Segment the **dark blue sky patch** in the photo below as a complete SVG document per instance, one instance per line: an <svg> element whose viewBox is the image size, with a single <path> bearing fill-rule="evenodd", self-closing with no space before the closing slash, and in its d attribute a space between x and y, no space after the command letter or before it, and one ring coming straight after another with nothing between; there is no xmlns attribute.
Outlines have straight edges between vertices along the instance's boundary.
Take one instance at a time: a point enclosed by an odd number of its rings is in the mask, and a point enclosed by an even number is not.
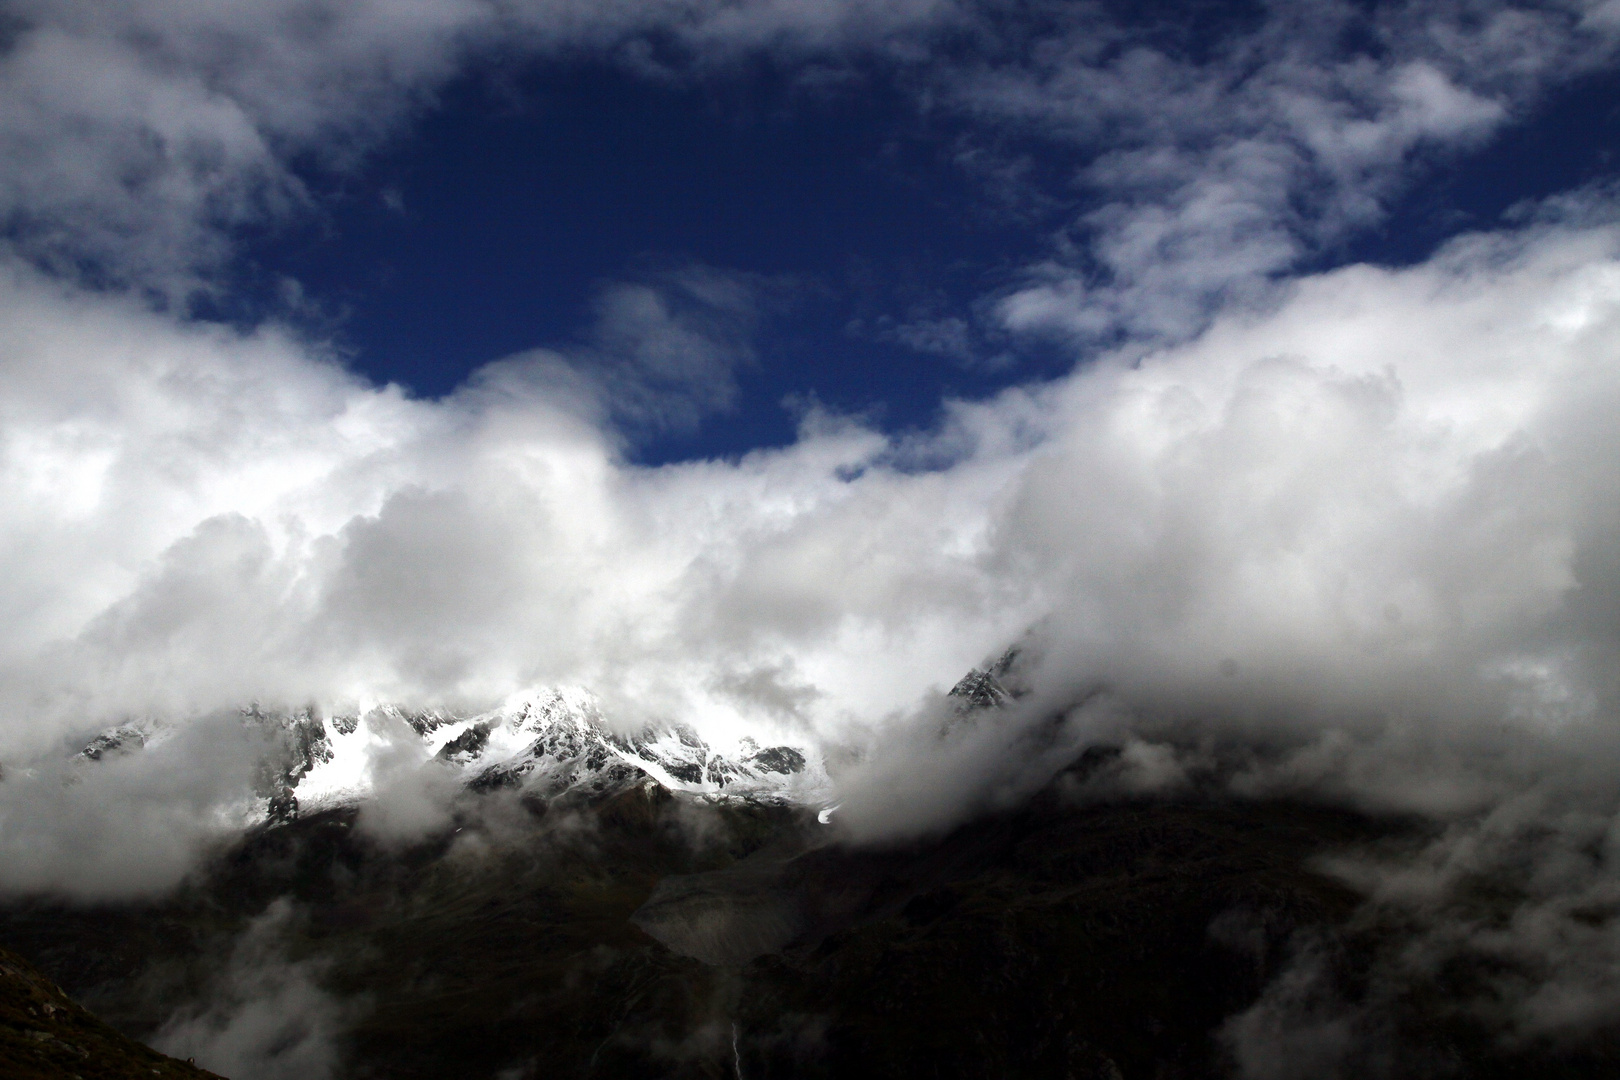
<svg viewBox="0 0 1620 1080"><path fill-rule="evenodd" d="M770 280L754 361L739 371L742 393L734 411L694 433L669 433L640 449L650 460L723 454L792 441L795 419L778 404L789 395L812 394L830 408L877 413L891 427L928 424L942 395L982 395L1011 379L1064 370L1067 358L1027 356L1013 370L1001 342L987 341L963 314L1043 249L1039 231L982 198L974 180L952 164L959 132L921 124L909 96L875 76L808 91L764 71L704 85L656 84L605 66L580 66L501 82L472 78L453 88L412 137L327 194L319 221L253 243L242 273L257 304L279 302L278 279L295 278L313 309L304 315L348 350L354 368L379 381L399 381L425 397L446 394L482 363L539 345L568 349L588 338L592 299L613 282L642 280L687 263Z"/></svg>
<svg viewBox="0 0 1620 1080"><path fill-rule="evenodd" d="M1359 235L1342 248L1324 252L1316 269L1360 261L1389 266L1411 266L1429 257L1443 242L1461 233L1498 227L1516 205L1613 180L1620 157L1620 72L1605 71L1581 79L1537 105L1536 112L1504 130L1495 140L1478 151L1439 162L1393 206L1391 214L1378 228Z"/></svg>
<svg viewBox="0 0 1620 1080"><path fill-rule="evenodd" d="M1092 151L1028 132L974 128L948 113L921 108L904 70L874 65L791 75L764 63L701 79L652 81L607 63L553 63L467 77L446 90L424 122L354 175L309 174L322 209L316 218L250 238L225 307L199 313L247 323L288 306L287 281L296 281L296 316L337 344L357 371L431 398L449 393L483 363L536 347L553 347L592 363L595 301L617 282L651 282L687 266L737 274L753 282L761 304L750 357L737 371L737 394L725 410L700 425L628 430L634 458L648 463L737 453L794 439L797 403L813 400L902 431L932 424L944 397L982 397L1008 385L1057 376L1084 359L1073 346L999 334L986 306L1049 253L1053 235L1085 209L1073 176ZM1385 224L1319 254L1305 270L1357 261L1409 265L1458 232L1494 225L1509 206L1611 175L1620 122L1620 76L1607 74L1577 83L1480 151L1440 160L1403 193ZM1255 17L1251 4L1207 4L1188 9L1188 26L1242 26ZM1144 33L1196 43L1221 36L1146 21ZM996 169L1020 167L1013 201L997 198Z"/></svg>

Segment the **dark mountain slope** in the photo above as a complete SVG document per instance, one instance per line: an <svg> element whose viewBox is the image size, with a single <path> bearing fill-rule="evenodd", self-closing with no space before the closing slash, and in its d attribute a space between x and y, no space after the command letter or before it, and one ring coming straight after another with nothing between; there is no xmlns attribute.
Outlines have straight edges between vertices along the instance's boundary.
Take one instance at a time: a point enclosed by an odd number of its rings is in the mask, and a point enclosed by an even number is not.
<svg viewBox="0 0 1620 1080"><path fill-rule="evenodd" d="M1317 855L1412 840L1418 827L1318 805L1209 797L1076 803L1058 782L1022 809L968 824L943 837L880 850L839 846L808 811L790 807L692 802L649 784L573 805L525 803L510 792L470 793L452 830L402 849L367 838L352 809L311 814L252 834L171 899L138 908L16 904L0 913L0 939L26 953L125 1032L147 1038L170 1016L242 983L240 941L273 929L273 964L304 971L324 995L340 1076L400 1078L549 1077L1214 1077L1234 1074L1230 1045L1221 1033L1305 953L1319 957L1326 1023L1354 1023L1372 1058L1355 1059L1364 1076L1613 1076L1619 1058L1602 1038L1574 1047L1502 1046L1453 985L1375 986L1380 959L1401 946L1406 928L1382 923L1352 891L1312 869ZM1441 979L1481 978L1451 969Z"/></svg>
<svg viewBox="0 0 1620 1080"><path fill-rule="evenodd" d="M146 1080L205 1080L216 1075L166 1056L136 1042L91 1015L30 964L12 952L0 948L0 1075L9 1080Z"/></svg>

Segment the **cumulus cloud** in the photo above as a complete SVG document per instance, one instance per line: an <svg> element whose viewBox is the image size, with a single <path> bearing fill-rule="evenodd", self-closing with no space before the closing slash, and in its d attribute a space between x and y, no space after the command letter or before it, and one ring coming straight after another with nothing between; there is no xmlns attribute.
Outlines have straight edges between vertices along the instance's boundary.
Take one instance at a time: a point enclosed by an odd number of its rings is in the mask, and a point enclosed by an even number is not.
<svg viewBox="0 0 1620 1080"><path fill-rule="evenodd" d="M1015 629L1020 612L972 619L994 599L971 566L983 538L976 502L1000 463L988 461L984 481L876 467L860 481L842 480L891 452L880 435L827 420L791 450L651 471L624 466L610 437L556 390L555 365L526 356L492 366L442 403L411 401L392 388L371 389L282 336L172 326L119 301L61 294L35 280L16 289L6 467L17 502L5 528L9 560L29 571L10 579L7 696L11 747L54 736L53 722L95 722L127 712L182 713L253 699L498 696L532 682L579 681L665 706L707 690L680 666L698 648L728 677L794 660L803 676L836 682L836 671L814 669L814 642L852 636L826 663L858 668L859 640L898 651L893 635L927 626L961 667ZM850 670L844 708L877 686ZM878 700L900 705L911 686L900 678ZM50 339L41 356L28 342Z"/></svg>
<svg viewBox="0 0 1620 1080"><path fill-rule="evenodd" d="M1030 694L1006 709L1006 724L1032 731L1070 709L1062 729L1091 727L1088 738L1118 740L1120 707L1149 730L1193 722L1235 737L1309 745L1288 760L1296 790L1336 789L1378 807L1440 812L1479 807L1510 788L1568 764L1541 739L1606 752L1615 703L1613 625L1595 613L1614 609L1613 425L1599 419L1620 404L1605 345L1615 328L1617 289L1610 227L1546 228L1536 232L1462 238L1426 266L1397 272L1358 267L1299 281L1275 311L1223 320L1197 341L1132 362L1103 363L1074 374L1042 402L1046 441L1025 454L991 518L983 572L1046 603L1023 676ZM1501 771L1504 730L1544 747L1514 756L1521 768ZM1007 761L1008 754L966 753L967 760ZM954 778L939 786L964 797Z"/></svg>
<svg viewBox="0 0 1620 1080"><path fill-rule="evenodd" d="M648 469L626 466L602 431L549 396L550 381L511 361L436 404L365 386L275 335L176 327L108 300L31 293L33 321L56 320L49 363L16 364L7 464L17 496L7 538L13 564L38 567L12 584L6 674L9 746L39 746L66 724L114 720L122 713L207 711L255 699L497 698L538 681L585 682L641 718L741 717L755 698L725 691L765 672L793 671L797 715L825 730L908 707L1044 617L1037 711L1096 683L1131 701L1251 719L1371 720L1412 711L1460 725L1478 716L1562 726L1593 721L1613 702L1605 612L1613 595L1611 377L1603 346L1615 323L1614 231L1608 226L1545 226L1459 240L1429 265L1400 272L1353 268L1301 281L1273 312L1224 320L1195 342L1134 362L1102 361L1051 387L955 408L941 433L899 444L853 423L814 418L798 445L741 459ZM102 365L100 320L128 317L155 337L124 336L117 365ZM77 362L100 377L68 377Z"/></svg>
<svg viewBox="0 0 1620 1080"><path fill-rule="evenodd" d="M1359 267L1296 282L1286 303L1262 317L1225 320L1195 343L1111 372L1104 366L1079 374L1064 387L1062 436L1036 454L1007 531L1009 545L1062 584L1062 639L1095 666L1121 642L1133 656L1110 682L1141 676L1148 686L1206 682L1231 659L1244 708L1275 695L1277 713L1309 707L1288 697L1296 672L1306 676L1315 703L1409 694L1419 679L1428 710L1467 714L1488 703L1492 712L1566 722L1592 716L1610 690L1583 654L1611 643L1567 620L1567 606L1612 595L1613 581L1597 569L1613 522L1601 503L1611 486L1612 437L1596 417L1613 393L1603 344L1613 327L1612 231L1558 231L1460 239L1423 267L1395 273Z"/></svg>

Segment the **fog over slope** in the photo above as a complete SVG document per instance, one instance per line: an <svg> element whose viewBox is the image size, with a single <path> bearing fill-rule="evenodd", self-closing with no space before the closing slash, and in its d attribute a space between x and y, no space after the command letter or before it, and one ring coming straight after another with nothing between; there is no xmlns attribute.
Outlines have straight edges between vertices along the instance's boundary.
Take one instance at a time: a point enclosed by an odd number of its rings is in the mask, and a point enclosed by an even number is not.
<svg viewBox="0 0 1620 1080"><path fill-rule="evenodd" d="M1620 897L1620 201L1605 187L1543 200L1406 268L1319 267L1439 160L1486 142L1565 80L1612 63L1620 6L1399 4L1368 17L1332 3L1280 3L1199 60L1183 58L1104 10L862 0L802 4L421 2L89 5L39 0L15 6L0 56L0 501L0 887L126 892L130 851L150 853L148 889L176 882L199 844L234 826L254 749L218 718L248 702L364 710L382 702L483 709L538 685L589 686L616 725L678 720L720 739L759 729L815 742L837 763L841 827L858 840L930 833L1035 788L1087 744L1126 745L1119 785L1166 791L1208 772L1239 794L1291 792L1434 816L1444 827L1418 862L1341 869L1376 896L1437 912L1453 880L1494 866L1521 875L1527 898L1509 927L1436 922L1435 946L1536 957L1545 976L1515 993L1512 1023L1533 1032L1614 1020L1620 1011L1620 931L1581 915ZM328 345L273 318L246 329L191 318L189 301L218 286L238 226L315 212L293 161L342 172L409 124L446 80L499 50L546 58L582 50L664 79L709 79L762 54L784 67L893 64L930 108L952 110L984 138L1013 129L1088 149L1077 177L1097 206L1051 239L1051 255L981 309L1001 333L1062 341L1076 359L1067 377L947 406L935 430L899 433L807 405L793 446L651 468L628 463L636 424L683 423L726 404L759 307L748 276L713 267L605 289L589 346L535 350L489 363L450 396L428 401L351 374ZM998 723L938 736L953 681L1016 642L1024 693ZM57 762L95 731L133 716L188 722L167 743L64 787ZM968 155L990 185L1018 185L1016 164ZM1344 51L1350 25L1378 46Z"/></svg>

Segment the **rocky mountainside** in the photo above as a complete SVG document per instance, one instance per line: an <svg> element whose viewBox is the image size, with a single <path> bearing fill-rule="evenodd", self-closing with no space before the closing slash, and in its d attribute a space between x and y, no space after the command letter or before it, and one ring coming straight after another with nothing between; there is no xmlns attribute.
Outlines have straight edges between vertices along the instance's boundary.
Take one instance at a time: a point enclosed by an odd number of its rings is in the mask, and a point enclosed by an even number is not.
<svg viewBox="0 0 1620 1080"><path fill-rule="evenodd" d="M473 717L382 708L357 716L245 711L240 720L271 739L262 818L171 894L156 900L87 906L43 898L0 904L0 944L16 949L121 1032L210 1064L238 1080L525 1080L529 1078L1025 1078L1131 1080L1246 1077L1610 1077L1620 1071L1620 1030L1601 1030L1580 1039L1508 1041L1478 1003L1520 973L1502 960L1460 960L1413 971L1414 929L1321 869L1346 852L1411 848L1426 826L1299 799L1235 799L1217 785L1149 799L1103 785L1123 750L1091 746L1033 797L937 836L880 847L847 845L825 824L827 777L809 749L743 744L723 754L678 727L622 735L599 720L588 696L550 690ZM401 740L459 785L450 821L427 837L389 842L362 827L370 746ZM992 723L1018 686L1005 662L967 675L954 690L954 725ZM87 761L164 739L163 729L129 725L85 747ZM1473 899L1480 920L1509 918L1513 896L1483 889Z"/></svg>
<svg viewBox="0 0 1620 1080"><path fill-rule="evenodd" d="M570 689L544 689L513 698L495 710L469 715L382 705L363 713L324 714L316 707L284 712L251 705L241 711L240 720L269 742L259 786L265 820L290 821L301 812L353 804L374 789L372 760L378 747L414 743L425 756L472 791L507 789L544 801L601 798L650 780L670 791L708 800L743 799L757 802L820 805L828 795L828 780L812 750L801 746L761 744L745 736L729 753L710 746L691 727L675 724L624 734L606 723L589 692ZM128 723L97 734L77 755L88 763L138 751L167 737L165 725L149 721Z"/></svg>
<svg viewBox="0 0 1620 1080"><path fill-rule="evenodd" d="M0 1075L9 1080L110 1080L220 1080L215 1074L159 1053L131 1039L90 1014L28 962L8 950L0 949Z"/></svg>
<svg viewBox="0 0 1620 1080"><path fill-rule="evenodd" d="M507 789L474 794L445 834L403 849L369 840L346 805L258 828L175 894L156 903L84 906L38 901L0 907L0 941L26 955L122 1032L172 1048L178 1015L204 1064L210 1047L239 1046L265 1026L250 1071L223 1070L234 1079L622 1078L1214 1078L1235 1076L1233 1026L1290 987L1302 955L1319 964L1291 1024L1368 1041L1348 1074L1387 1077L1609 1077L1620 1064L1620 1045L1607 1037L1574 1045L1502 1044L1486 1019L1457 1007L1455 979L1498 979L1504 973L1448 969L1380 1000L1379 959L1403 948L1403 928L1357 918L1361 897L1310 867L1319 856L1359 845L1399 842L1409 825L1306 804L1194 798L1073 803L1060 783L1017 811L990 816L936 839L882 849L841 847L805 808L740 801L699 802L645 782L565 809L524 804Z"/></svg>

